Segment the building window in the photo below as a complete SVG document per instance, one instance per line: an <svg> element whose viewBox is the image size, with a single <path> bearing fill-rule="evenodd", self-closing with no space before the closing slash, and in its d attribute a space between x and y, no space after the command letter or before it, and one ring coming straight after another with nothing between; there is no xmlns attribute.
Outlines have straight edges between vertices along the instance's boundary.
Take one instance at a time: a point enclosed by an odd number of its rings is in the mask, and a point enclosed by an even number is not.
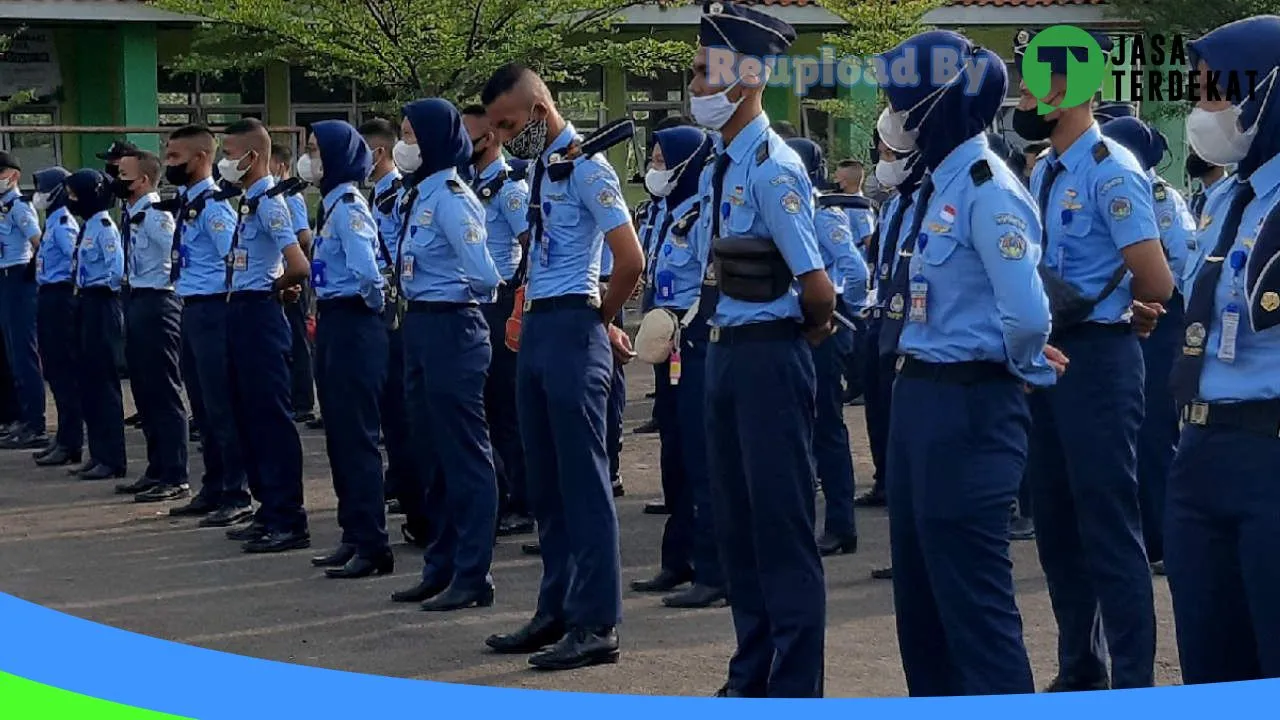
<svg viewBox="0 0 1280 720"><path fill-rule="evenodd" d="M239 73L204 74L200 73L175 73L162 67L158 73L158 102L159 124L163 126L180 126L193 123L214 126L224 126L241 119L251 117L261 119L265 118L265 73L261 70Z"/></svg>
<svg viewBox="0 0 1280 720"><path fill-rule="evenodd" d="M669 118L686 116L688 78L687 72L660 72L656 77L626 76L627 116L636 124L636 134L629 148L626 169L622 179L627 182L638 183L643 181L643 172L652 153L653 134L661 123Z"/></svg>
<svg viewBox="0 0 1280 720"><path fill-rule="evenodd" d="M376 110L391 101L392 96L384 90L377 88L367 88L347 79L329 84L308 75L302 68L291 67L289 93L293 125L304 127L323 120L342 120L358 127L362 122L375 117L386 117L387 113Z"/></svg>
<svg viewBox="0 0 1280 720"><path fill-rule="evenodd" d="M60 134L50 133L35 133L11 132L0 135L0 148L14 155L28 171L23 174L23 182L31 184L34 171L39 169L61 164ZM0 125L17 126L51 126L56 124L58 119L57 107L47 106L23 106L0 115Z"/></svg>
<svg viewBox="0 0 1280 720"><path fill-rule="evenodd" d="M603 99L603 70L598 68L585 73L580 83L566 84L553 84L550 88L553 93L558 109L564 118L572 123L578 133L584 136L593 132L605 123L605 109Z"/></svg>

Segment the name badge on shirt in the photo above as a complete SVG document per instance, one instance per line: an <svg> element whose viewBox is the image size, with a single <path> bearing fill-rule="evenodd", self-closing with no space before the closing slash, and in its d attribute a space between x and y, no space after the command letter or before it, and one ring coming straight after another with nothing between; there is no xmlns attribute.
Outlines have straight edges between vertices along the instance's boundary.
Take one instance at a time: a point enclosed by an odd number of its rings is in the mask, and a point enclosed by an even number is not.
<svg viewBox="0 0 1280 720"><path fill-rule="evenodd" d="M414 257L410 256L405 256L402 261L401 276L403 280L412 280L414 276Z"/></svg>
<svg viewBox="0 0 1280 720"><path fill-rule="evenodd" d="M657 297L664 300L671 300L674 296L674 274L666 269L656 274L656 289Z"/></svg>
<svg viewBox="0 0 1280 720"><path fill-rule="evenodd" d="M313 287L325 287L327 279L326 272L326 263L323 261L312 261L311 266L311 280Z"/></svg>
<svg viewBox="0 0 1280 720"><path fill-rule="evenodd" d="M908 315L908 321L914 323L927 323L927 306L928 284L922 275L916 275L911 281L909 286L910 302L910 307Z"/></svg>
<svg viewBox="0 0 1280 720"><path fill-rule="evenodd" d="M247 270L248 264L248 254L246 249L237 249L233 251L232 260L232 266L235 271L243 271Z"/></svg>
<svg viewBox="0 0 1280 720"><path fill-rule="evenodd" d="M1220 346L1217 355L1218 359L1227 363L1233 363L1235 359L1240 319L1240 310L1236 304L1232 303L1225 308L1222 317L1222 330Z"/></svg>

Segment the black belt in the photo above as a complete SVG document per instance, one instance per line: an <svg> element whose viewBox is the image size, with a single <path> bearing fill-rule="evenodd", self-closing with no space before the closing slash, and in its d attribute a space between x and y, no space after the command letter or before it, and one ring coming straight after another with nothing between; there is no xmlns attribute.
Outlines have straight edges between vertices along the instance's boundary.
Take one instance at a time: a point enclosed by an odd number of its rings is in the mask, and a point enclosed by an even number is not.
<svg viewBox="0 0 1280 720"><path fill-rule="evenodd" d="M79 288L78 293L81 297L106 298L112 298L118 296L119 292L107 286L90 286Z"/></svg>
<svg viewBox="0 0 1280 720"><path fill-rule="evenodd" d="M153 295L165 295L173 293L173 290L166 288L134 287L131 286L129 291L132 296Z"/></svg>
<svg viewBox="0 0 1280 720"><path fill-rule="evenodd" d="M235 291L228 293L224 296L228 302L233 301L262 300L265 299L274 299L276 295L275 292L266 290L248 290L244 291Z"/></svg>
<svg viewBox="0 0 1280 720"><path fill-rule="evenodd" d="M1196 401L1189 404L1182 409L1182 419L1186 424L1204 427L1219 427L1237 429L1272 437L1280 437L1280 399L1273 399L1230 403L1208 403Z"/></svg>
<svg viewBox="0 0 1280 720"><path fill-rule="evenodd" d="M183 304L188 306L217 301L226 302L227 298L226 294L216 294L212 295L195 295L187 296L182 298Z"/></svg>
<svg viewBox="0 0 1280 720"><path fill-rule="evenodd" d="M27 264L20 264L4 268L0 268L0 276L9 277L9 276L25 274L29 268L29 263Z"/></svg>
<svg viewBox="0 0 1280 720"><path fill-rule="evenodd" d="M966 385L999 380L1006 380L1014 378L1004 365L996 362L978 361L943 363L928 362L904 355L898 359L898 372L903 377Z"/></svg>
<svg viewBox="0 0 1280 720"><path fill-rule="evenodd" d="M1053 333L1055 339L1067 336L1125 336L1132 333L1132 326L1129 322L1107 323L1090 321L1067 327Z"/></svg>
<svg viewBox="0 0 1280 720"><path fill-rule="evenodd" d="M599 309L599 301L591 296L576 294L529 300L525 301L524 313L536 313L570 309Z"/></svg>
<svg viewBox="0 0 1280 720"><path fill-rule="evenodd" d="M39 286L38 291L40 293L68 292L74 289L72 281L61 281L59 282L47 283Z"/></svg>
<svg viewBox="0 0 1280 720"><path fill-rule="evenodd" d="M469 302L420 301L410 301L408 304L408 312L413 313L439 313L454 312L465 309L478 307L477 303Z"/></svg>
<svg viewBox="0 0 1280 720"><path fill-rule="evenodd" d="M321 313L339 311L355 312L362 314L375 315L379 313L370 307L363 298L355 296L347 296L324 299L316 299L316 309Z"/></svg>
<svg viewBox="0 0 1280 720"><path fill-rule="evenodd" d="M711 327L710 332L710 342L722 345L731 345L752 342L761 342L798 339L801 335L802 331L801 325L794 320L786 319L753 323L739 326Z"/></svg>

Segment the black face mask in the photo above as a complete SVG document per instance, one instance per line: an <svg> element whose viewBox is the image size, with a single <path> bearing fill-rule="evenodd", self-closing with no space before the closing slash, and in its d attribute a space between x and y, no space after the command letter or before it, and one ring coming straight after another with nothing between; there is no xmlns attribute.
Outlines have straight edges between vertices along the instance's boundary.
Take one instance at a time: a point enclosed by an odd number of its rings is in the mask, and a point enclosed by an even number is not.
<svg viewBox="0 0 1280 720"><path fill-rule="evenodd" d="M186 164L182 165L166 165L165 170L165 179L170 183L176 186L184 187L188 185L191 178L191 174Z"/></svg>
<svg viewBox="0 0 1280 720"><path fill-rule="evenodd" d="M1043 141L1049 139L1058 121L1054 120L1047 120L1045 116L1039 114L1036 108L1028 110L1015 109L1012 119L1012 129L1023 139L1034 142Z"/></svg>
<svg viewBox="0 0 1280 720"><path fill-rule="evenodd" d="M117 177L112 180L111 187L113 194L117 197L123 200L127 200L131 198L133 193L131 187L135 180L133 179L125 180Z"/></svg>

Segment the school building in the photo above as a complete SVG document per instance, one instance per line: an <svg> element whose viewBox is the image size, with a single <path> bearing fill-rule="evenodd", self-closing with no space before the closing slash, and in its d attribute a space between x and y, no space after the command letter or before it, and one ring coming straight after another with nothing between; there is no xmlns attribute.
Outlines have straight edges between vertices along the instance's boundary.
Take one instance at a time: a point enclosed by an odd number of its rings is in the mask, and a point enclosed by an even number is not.
<svg viewBox="0 0 1280 720"><path fill-rule="evenodd" d="M0 32L15 37L7 52L0 54L0 99L23 90L35 90L35 100L0 113L0 147L18 155L29 169L59 163L70 169L101 164L94 156L117 135L39 130L84 126L135 129L174 127L195 121L217 127L243 117L258 117L272 127L298 127L322 119L343 119L356 124L377 112L381 97L375 88L362 88L338 78L319 83L299 68L278 64L247 73L214 75L175 74L167 66L189 47L198 19L162 10L142 0L8 0L0 5ZM623 116L636 120L638 141L610 155L624 179L639 182L647 136L657 122L671 114L687 113L687 71L665 73L655 78L630 76L618 67L590 73L580 85L556 88L560 107L582 132ZM1008 128L1008 113L1017 98L1018 73L1010 50L1016 29L1068 24L1119 34L1141 33L1140 28L1111 16L1103 0L950 0L924 17L927 25L958 30L1005 57L1011 80L1006 112L996 123L1017 144L1021 144ZM766 89L765 106L772 120L787 120L828 149L829 159L864 150L871 129L830 117L818 104L831 98L856 97L874 102L875 90L871 86L837 87L813 86L803 97L791 87L773 86ZM825 35L846 25L816 0L753 0L798 29L792 54L817 56ZM674 6L642 5L626 10L623 32L696 42L701 3ZM1165 131L1174 149L1166 179L1182 186L1182 122L1178 108L1147 105L1141 111ZM160 134L136 132L127 137L142 147L159 148Z"/></svg>

